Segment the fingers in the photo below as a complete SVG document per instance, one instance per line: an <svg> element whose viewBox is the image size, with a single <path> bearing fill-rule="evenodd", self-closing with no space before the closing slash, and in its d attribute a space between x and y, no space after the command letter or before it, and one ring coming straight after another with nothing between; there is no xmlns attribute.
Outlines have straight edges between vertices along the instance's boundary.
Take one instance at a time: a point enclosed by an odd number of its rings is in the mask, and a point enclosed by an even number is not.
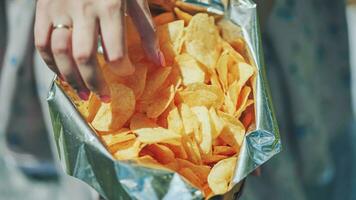
<svg viewBox="0 0 356 200"><path fill-rule="evenodd" d="M103 101L107 101L110 97L109 90L106 86L105 81L102 74L96 59L96 53L98 38L98 28L96 18L94 14L88 14L92 16L87 16L83 13L79 12L77 16L74 18L73 33L72 32L73 55L76 65L84 82L89 89L100 96Z"/></svg>
<svg viewBox="0 0 356 200"><path fill-rule="evenodd" d="M108 1L108 3L103 4L99 12L100 29L101 33L104 52L110 64L111 69L115 72L120 75L128 75L134 73L134 68L131 63L128 57L127 52L127 47L125 37L125 10L126 6L124 0L118 0L116 1Z"/></svg>
<svg viewBox="0 0 356 200"><path fill-rule="evenodd" d="M149 9L148 5L146 0L127 0L127 6L128 12L140 34L143 43L143 47L147 55L155 64L163 66L165 65L165 60L163 54L160 50L158 40L156 35L156 31Z"/></svg>
<svg viewBox="0 0 356 200"><path fill-rule="evenodd" d="M43 59L50 69L58 75L60 75L59 71L55 63L51 50L51 43L50 41L51 39L52 23L48 14L47 9L49 2L49 0L41 0L37 2L36 11L35 23L34 28L35 45L38 51Z"/></svg>
<svg viewBox="0 0 356 200"><path fill-rule="evenodd" d="M52 33L51 47L54 59L57 66L64 80L70 84L76 91L77 89L78 94L82 99L86 100L89 98L90 92L86 87L77 69L74 61L72 56L71 35L71 30L64 28L60 28L58 29L54 29Z"/></svg>

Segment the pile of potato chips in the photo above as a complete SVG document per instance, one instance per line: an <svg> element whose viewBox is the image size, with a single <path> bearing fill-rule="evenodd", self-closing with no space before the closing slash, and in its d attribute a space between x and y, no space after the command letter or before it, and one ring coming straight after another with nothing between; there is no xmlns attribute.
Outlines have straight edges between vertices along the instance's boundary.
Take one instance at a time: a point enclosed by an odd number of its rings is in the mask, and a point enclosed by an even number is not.
<svg viewBox="0 0 356 200"><path fill-rule="evenodd" d="M136 160L139 164L176 171L194 186L200 189L206 197L216 194L222 194L230 190L230 183L234 173L240 148L247 130L253 130L255 122L254 105L254 83L257 72L256 68L250 63L246 46L240 34L240 29L229 21L202 13L191 14L175 8L175 13L169 12L156 16L155 20L161 49L165 57L167 66L161 67L156 66L146 58L141 46L140 38L128 17L128 48L130 57L136 69L133 75L122 77L115 75L106 64L102 56L98 57L105 78L110 88L112 98L110 103L103 103L93 94L87 102L82 101L68 93L87 122L91 124L102 141L115 158L119 160Z"/></svg>

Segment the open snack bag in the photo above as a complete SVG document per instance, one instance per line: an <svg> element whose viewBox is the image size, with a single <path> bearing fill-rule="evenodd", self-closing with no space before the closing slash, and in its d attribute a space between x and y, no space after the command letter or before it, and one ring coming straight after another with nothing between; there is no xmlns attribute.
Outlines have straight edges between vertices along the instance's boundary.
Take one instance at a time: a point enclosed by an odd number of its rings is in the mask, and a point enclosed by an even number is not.
<svg viewBox="0 0 356 200"><path fill-rule="evenodd" d="M169 7L164 1L152 0L152 6L160 11L153 12L160 44L167 66L163 67L156 66L147 59L141 46L140 38L128 17L127 22L129 56L136 69L133 75L121 77L114 74L106 64L102 54L97 55L103 74L111 92L111 103L103 103L93 93L87 101L81 101L70 87L58 80L54 81L48 98L58 151L67 173L87 183L98 191L103 198L112 200L125 199L187 199L236 199L240 192L243 180L253 171L281 150L280 140L266 81L256 13L256 5L248 0L214 1L170 1Z"/></svg>

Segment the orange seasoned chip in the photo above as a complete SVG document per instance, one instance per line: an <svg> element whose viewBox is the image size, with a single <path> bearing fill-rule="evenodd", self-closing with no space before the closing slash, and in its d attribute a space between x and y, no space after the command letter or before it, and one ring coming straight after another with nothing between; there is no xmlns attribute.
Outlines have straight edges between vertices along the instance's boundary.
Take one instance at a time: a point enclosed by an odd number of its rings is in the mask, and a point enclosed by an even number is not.
<svg viewBox="0 0 356 200"><path fill-rule="evenodd" d="M211 154L213 155L203 156L202 159L203 163L207 165L213 165L218 162L224 159L228 158L228 156L222 155L217 155Z"/></svg>
<svg viewBox="0 0 356 200"><path fill-rule="evenodd" d="M175 156L173 152L166 146L158 144L152 144L145 146L142 150L142 154L145 155L149 155L151 156L160 163L163 164L167 164L175 161Z"/></svg>
<svg viewBox="0 0 356 200"><path fill-rule="evenodd" d="M134 74L124 77L121 78L121 83L125 84L126 86L131 88L133 91L135 95L136 100L138 100L140 98L144 91L146 83L147 71L148 69L146 64L144 63L138 63L136 64L135 65L135 70Z"/></svg>
<svg viewBox="0 0 356 200"><path fill-rule="evenodd" d="M188 168L183 168L178 171L179 175L180 174L185 178L194 186L200 189L203 188L204 184L203 180L202 180L194 173L192 169Z"/></svg>
<svg viewBox="0 0 356 200"><path fill-rule="evenodd" d="M183 79L183 83L184 85L188 85L194 83L204 83L205 79L205 73L201 66L200 65L193 57L188 54L183 54L176 56L175 61L176 59L176 63L180 70Z"/></svg>
<svg viewBox="0 0 356 200"><path fill-rule="evenodd" d="M237 162L237 158L236 157L232 157L220 161L213 167L208 177L208 183L214 194L223 194L229 190L230 188L230 183L232 179L234 174L235 168Z"/></svg>
<svg viewBox="0 0 356 200"><path fill-rule="evenodd" d="M187 159L188 159L188 157L187 153L183 147L182 145L177 145L167 144L163 144L173 151L174 153L176 158Z"/></svg>
<svg viewBox="0 0 356 200"><path fill-rule="evenodd" d="M176 159L177 161L180 169L181 168L188 168L192 170L201 180L205 182L206 181L211 169L209 166L205 165L197 165L189 161L178 158Z"/></svg>
<svg viewBox="0 0 356 200"><path fill-rule="evenodd" d="M214 146L213 149L213 154L218 155L232 156L237 153L237 149L234 148L229 146Z"/></svg>
<svg viewBox="0 0 356 200"><path fill-rule="evenodd" d="M133 115L130 122L130 129L133 130L144 128L155 128L159 126L155 123L155 121L149 118L144 114L140 113L137 113Z"/></svg>
<svg viewBox="0 0 356 200"><path fill-rule="evenodd" d="M184 40L185 38L185 46L187 53L191 55L201 63L205 65L209 69L214 69L217 61L219 57L221 49L220 37L219 32L217 28L214 23L214 18L208 16L208 14L199 13L199 14L194 15L186 29Z"/></svg>
<svg viewBox="0 0 356 200"><path fill-rule="evenodd" d="M173 100L175 95L175 90L176 90L174 85L172 85L167 88L165 88L160 91L151 99L149 101L147 105L146 112L148 117L152 118L156 118L160 116L168 107Z"/></svg>
<svg viewBox="0 0 356 200"><path fill-rule="evenodd" d="M149 76L149 77L146 82L146 86L142 95L142 99L151 99L162 86L171 72L172 68L173 67L159 67L153 72L147 75Z"/></svg>
<svg viewBox="0 0 356 200"><path fill-rule="evenodd" d="M181 137L182 136L170 130L158 127L159 128L145 128L134 130L132 131L138 136L137 139L139 141L146 144L162 143L166 143L175 145L179 145L179 141Z"/></svg>

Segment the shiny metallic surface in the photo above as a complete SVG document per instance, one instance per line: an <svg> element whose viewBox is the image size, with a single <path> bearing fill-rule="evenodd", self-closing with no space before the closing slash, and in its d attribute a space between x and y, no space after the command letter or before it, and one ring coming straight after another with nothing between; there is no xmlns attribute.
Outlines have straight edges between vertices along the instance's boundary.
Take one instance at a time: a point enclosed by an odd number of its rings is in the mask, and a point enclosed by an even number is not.
<svg viewBox="0 0 356 200"><path fill-rule="evenodd" d="M57 147L64 168L68 174L85 182L97 190L103 198L112 200L141 199L147 199L154 200L163 199L167 200L172 199L190 200L203 199L201 192L193 187L176 173L167 171L143 167L133 162L116 161L105 148L96 136L94 131L82 118L58 84L54 81L48 99ZM221 0L185 0L185 2L203 6L216 13L221 12L225 13L225 17L241 27L243 36L247 42L251 56L250 60L258 69L255 94L256 102L256 129L247 134L240 151L233 181L234 186L228 194L212 197L212 199L237 199L239 195L243 181L251 172L281 151L281 143L277 123L275 119L269 90L265 74L265 69L256 10L256 6L251 0L231 0L228 6Z"/></svg>

